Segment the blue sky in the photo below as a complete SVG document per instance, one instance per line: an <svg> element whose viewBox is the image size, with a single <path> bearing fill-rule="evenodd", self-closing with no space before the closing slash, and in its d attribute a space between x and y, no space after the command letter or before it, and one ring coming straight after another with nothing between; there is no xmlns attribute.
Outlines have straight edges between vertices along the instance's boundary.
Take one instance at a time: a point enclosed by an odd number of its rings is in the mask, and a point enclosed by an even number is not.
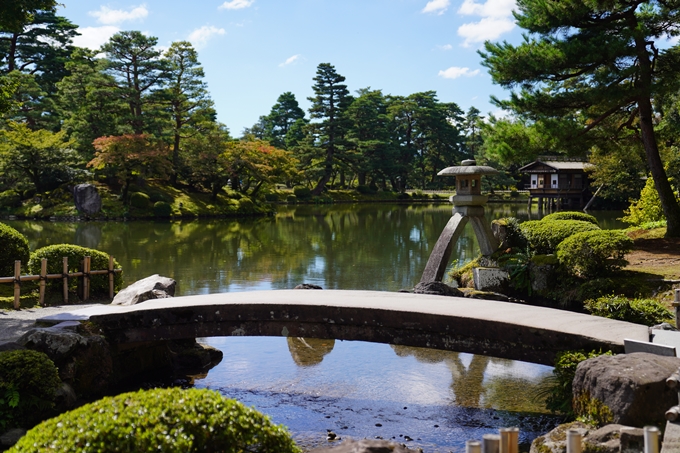
<svg viewBox="0 0 680 453"><path fill-rule="evenodd" d="M344 76L350 92L363 88L381 89L385 94L406 95L420 91L435 90L442 102L455 102L465 110L474 105L485 115L497 110L489 101L490 94L505 98L508 93L492 83L477 53L485 40L518 42L520 34L511 14L515 0L264 0L195 0L191 2L175 0L148 0L144 3L121 1L101 3L90 0L63 0L59 13L79 25L82 35L75 40L77 45L96 49L114 33L123 30L138 30L158 38L159 47L166 48L174 41L188 40L199 50L199 59L205 70L207 83L218 113L218 120L226 124L234 136L240 136L243 128L252 126L260 115L267 114L281 92L292 91L306 112L318 63L330 63Z"/></svg>

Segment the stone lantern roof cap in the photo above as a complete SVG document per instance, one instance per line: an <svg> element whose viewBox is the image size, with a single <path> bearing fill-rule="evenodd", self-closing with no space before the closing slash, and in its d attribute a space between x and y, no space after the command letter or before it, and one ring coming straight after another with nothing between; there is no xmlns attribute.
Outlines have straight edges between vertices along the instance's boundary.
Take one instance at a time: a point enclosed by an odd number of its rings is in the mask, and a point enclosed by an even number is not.
<svg viewBox="0 0 680 453"><path fill-rule="evenodd" d="M463 160L460 166L454 166L448 167L440 171L437 175L444 176L471 175L491 175L498 174L500 171L488 166L477 166L475 160L471 159Z"/></svg>

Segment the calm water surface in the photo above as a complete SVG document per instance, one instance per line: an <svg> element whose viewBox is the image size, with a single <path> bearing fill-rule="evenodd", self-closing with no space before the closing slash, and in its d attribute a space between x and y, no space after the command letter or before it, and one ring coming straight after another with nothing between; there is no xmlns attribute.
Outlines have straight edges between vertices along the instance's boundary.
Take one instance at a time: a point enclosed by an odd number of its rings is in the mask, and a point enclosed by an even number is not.
<svg viewBox="0 0 680 453"><path fill-rule="evenodd" d="M463 451L465 440L474 439L505 426L519 426L525 443L553 427L557 420L545 414L539 397L542 383L551 373L550 367L467 354L379 344L310 339L225 337L204 339L225 353L222 363L195 382L197 387L211 387L271 415L275 422L287 424L301 443L312 446L323 442L327 429L343 436L394 439L432 451ZM178 282L177 295L292 288L301 282L317 284L327 289L353 289L391 291L413 287L418 281L433 246L451 214L451 205L365 205L351 205L282 207L275 217L260 219L232 219L165 222L90 222L84 223L13 221L5 222L27 236L32 250L53 243L71 243L102 250L115 256L122 266L126 285L154 273L174 278ZM538 212L528 213L525 204L487 205L487 219L513 216L523 220L541 217ZM477 241L470 228L466 230L454 249L454 260L463 263L478 255ZM594 213L604 228L621 228L618 212Z"/></svg>

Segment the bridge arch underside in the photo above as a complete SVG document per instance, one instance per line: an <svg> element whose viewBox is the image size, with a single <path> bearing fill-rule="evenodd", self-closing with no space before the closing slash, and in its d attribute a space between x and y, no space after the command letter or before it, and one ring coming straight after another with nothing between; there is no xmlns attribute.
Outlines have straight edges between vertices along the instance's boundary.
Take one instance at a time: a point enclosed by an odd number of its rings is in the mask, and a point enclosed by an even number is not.
<svg viewBox="0 0 680 453"><path fill-rule="evenodd" d="M600 320L612 324L611 320L538 307L519 306L524 310L531 308L540 311L534 315L546 321L547 327L538 327L527 322L519 324L502 320L437 310L418 309L399 307L388 308L371 306L334 306L305 303L218 303L169 306L93 316L89 319L98 325L113 344L218 336L270 336L328 338L384 343L472 353L549 365L553 365L556 352L575 349L592 350L599 349L623 352L623 336L609 338L552 327L560 321L545 315L564 313L566 324L577 324L580 330L590 331L598 326L586 324ZM484 312L489 310L488 304L497 304L495 318L503 318L503 304L510 306L515 304L454 298L444 298L448 304L473 304L484 305ZM613 326L625 331L627 326L638 327L646 331L646 327L625 323Z"/></svg>

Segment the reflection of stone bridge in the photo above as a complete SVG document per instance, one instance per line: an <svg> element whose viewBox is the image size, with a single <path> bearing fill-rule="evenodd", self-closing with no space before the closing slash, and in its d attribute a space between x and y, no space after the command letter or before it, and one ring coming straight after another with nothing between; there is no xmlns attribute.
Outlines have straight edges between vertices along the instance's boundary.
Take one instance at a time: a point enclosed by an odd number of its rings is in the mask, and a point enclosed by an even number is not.
<svg viewBox="0 0 680 453"><path fill-rule="evenodd" d="M571 349L599 349L623 352L623 338L649 342L648 328L644 326L565 311L512 303L463 298L387 292L328 290L278 290L202 295L153 300L127 307L108 305L72 311L43 319L52 321L89 319L99 325L112 343L130 343L161 340L216 336L285 336L367 341L465 352L552 365L556 352Z"/></svg>

